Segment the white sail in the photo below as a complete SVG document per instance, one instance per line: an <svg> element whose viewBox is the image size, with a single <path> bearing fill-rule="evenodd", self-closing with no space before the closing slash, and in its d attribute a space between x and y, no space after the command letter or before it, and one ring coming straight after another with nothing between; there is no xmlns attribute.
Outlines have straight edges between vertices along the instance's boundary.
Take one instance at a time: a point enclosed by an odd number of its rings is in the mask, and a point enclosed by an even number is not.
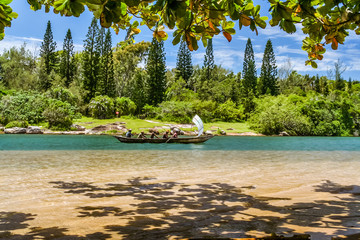
<svg viewBox="0 0 360 240"><path fill-rule="evenodd" d="M198 130L198 137L202 135L204 128L203 123L199 116L197 115L195 115L192 120L195 125L197 126Z"/></svg>

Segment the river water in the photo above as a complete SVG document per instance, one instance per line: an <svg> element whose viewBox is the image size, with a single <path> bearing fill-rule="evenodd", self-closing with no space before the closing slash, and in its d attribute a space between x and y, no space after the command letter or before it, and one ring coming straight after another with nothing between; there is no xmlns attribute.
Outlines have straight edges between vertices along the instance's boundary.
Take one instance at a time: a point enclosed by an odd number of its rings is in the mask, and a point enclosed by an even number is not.
<svg viewBox="0 0 360 240"><path fill-rule="evenodd" d="M335 236L343 237L360 233L360 138L294 137L215 137L204 144L124 144L109 136L76 136L0 135L0 239L179 239L188 237L199 238L268 236L272 233L288 236L305 233L311 235L311 239L330 239Z"/></svg>

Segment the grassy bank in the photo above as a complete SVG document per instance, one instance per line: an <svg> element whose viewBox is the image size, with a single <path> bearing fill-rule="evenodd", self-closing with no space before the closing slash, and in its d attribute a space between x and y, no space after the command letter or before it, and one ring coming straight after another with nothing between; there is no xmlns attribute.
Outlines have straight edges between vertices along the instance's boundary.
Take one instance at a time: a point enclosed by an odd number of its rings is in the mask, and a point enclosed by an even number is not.
<svg viewBox="0 0 360 240"><path fill-rule="evenodd" d="M86 117L82 117L84 118L74 120L74 123L83 126L87 129L91 129L98 126L102 125L106 125L115 123L123 125L128 129L131 128L136 134L144 129L146 133L148 129L157 127L161 133L162 132L165 131L169 124L176 125L180 125L180 129L186 131L192 131L196 130L196 127L189 128L181 127L180 123L168 122L162 122L158 120L151 120L152 122L145 120L134 118L130 118L126 117L110 119L97 119ZM249 128L249 124L245 122L243 123L235 122L237 123L221 122L214 122L212 123L205 123L204 126L205 131L210 130L215 134L219 131L224 130L228 133L239 133L239 134L247 132L255 132Z"/></svg>

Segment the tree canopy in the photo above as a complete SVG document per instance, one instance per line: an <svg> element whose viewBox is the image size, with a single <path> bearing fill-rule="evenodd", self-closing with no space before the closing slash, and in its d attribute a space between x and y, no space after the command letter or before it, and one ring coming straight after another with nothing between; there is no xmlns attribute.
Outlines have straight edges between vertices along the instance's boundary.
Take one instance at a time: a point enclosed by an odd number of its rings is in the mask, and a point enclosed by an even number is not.
<svg viewBox="0 0 360 240"><path fill-rule="evenodd" d="M222 33L229 42L233 39L231 35L236 34L235 23L237 23L240 30L245 26L256 32L258 27L265 28L267 17L260 15L260 5L255 6L252 0L243 1L239 0L186 0L182 1L176 0L110 0L106 1L100 0L27 0L33 10L38 10L45 6L46 13L53 9L54 13L69 16L79 16L84 12L86 7L99 19L102 27L113 27L117 33L121 29L131 30L129 35L140 33L139 25L147 25L153 32L154 36L159 40L165 40L169 37L164 30L165 26L170 29L174 29L173 34L173 45L178 44L181 39L185 40L190 50L197 50L199 40L206 46L207 40L215 35ZM350 31L360 34L360 2L356 0L315 0L311 1L297 0L267 0L270 5L270 12L271 18L269 22L270 26L278 26L287 33L291 34L297 30L295 24L301 24L303 33L308 35L303 41L302 49L308 52L309 59L305 63L317 67L316 60L321 60L325 51L325 46L330 43L332 49L337 49L339 43L343 44ZM11 21L18 16L9 5L13 0L0 0L0 39L4 38L4 27L11 27ZM139 22L132 19L141 19Z"/></svg>

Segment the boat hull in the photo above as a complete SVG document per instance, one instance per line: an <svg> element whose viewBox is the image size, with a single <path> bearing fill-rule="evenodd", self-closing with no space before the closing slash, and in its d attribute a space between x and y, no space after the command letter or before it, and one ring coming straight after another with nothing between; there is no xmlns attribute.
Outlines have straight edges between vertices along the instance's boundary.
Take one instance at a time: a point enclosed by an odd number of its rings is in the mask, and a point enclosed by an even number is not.
<svg viewBox="0 0 360 240"><path fill-rule="evenodd" d="M210 135L206 135L208 136L192 137L188 137L170 138L166 139L162 138L153 138L155 139L147 138L144 139L140 138L129 138L121 136L113 136L116 138L121 142L128 143L185 143L183 144L192 143L202 143L212 138L214 136Z"/></svg>

